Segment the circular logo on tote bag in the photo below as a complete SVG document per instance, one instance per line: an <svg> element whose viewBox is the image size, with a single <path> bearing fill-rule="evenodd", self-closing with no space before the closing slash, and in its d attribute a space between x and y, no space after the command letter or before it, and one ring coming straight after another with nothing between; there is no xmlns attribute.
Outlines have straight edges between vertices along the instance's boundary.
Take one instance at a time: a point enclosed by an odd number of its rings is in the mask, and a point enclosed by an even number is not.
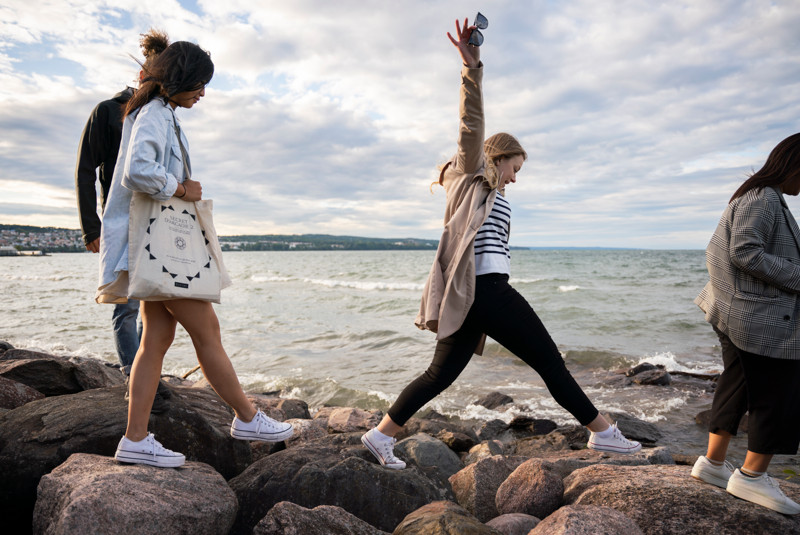
<svg viewBox="0 0 800 535"><path fill-rule="evenodd" d="M186 248L186 241L181 237L176 237L175 240L175 246L180 250L182 250Z"/></svg>

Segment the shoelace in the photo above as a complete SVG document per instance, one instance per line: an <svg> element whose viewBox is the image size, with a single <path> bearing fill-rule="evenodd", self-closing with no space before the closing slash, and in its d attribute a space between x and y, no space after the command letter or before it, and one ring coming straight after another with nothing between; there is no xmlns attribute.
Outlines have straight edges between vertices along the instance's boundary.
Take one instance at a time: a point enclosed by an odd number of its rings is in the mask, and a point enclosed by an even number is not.
<svg viewBox="0 0 800 535"><path fill-rule="evenodd" d="M160 443L155 440L153 433L149 433L145 440L150 447L152 456L154 461L157 461L157 453L175 453L163 447Z"/></svg>
<svg viewBox="0 0 800 535"><path fill-rule="evenodd" d="M383 449L382 453L384 458L384 462L390 463L394 463L400 460L394 456L393 452L393 448L397 440L393 436L390 441L377 441Z"/></svg>
<svg viewBox="0 0 800 535"><path fill-rule="evenodd" d="M784 498L786 498L785 494L782 490L777 482L773 480L770 476L765 474L764 478L768 485L775 489L780 496Z"/></svg>
<svg viewBox="0 0 800 535"><path fill-rule="evenodd" d="M616 423L612 425L613 431L613 437L621 442L627 446L633 446L634 443L625 437L623 436Z"/></svg>
<svg viewBox="0 0 800 535"><path fill-rule="evenodd" d="M262 426L270 431L276 432L280 430L278 422L266 416L263 412L259 410L256 416L258 420L255 433L260 433Z"/></svg>
<svg viewBox="0 0 800 535"><path fill-rule="evenodd" d="M732 473L735 469L734 465L728 461L726 459L724 462L724 466L728 471Z"/></svg>

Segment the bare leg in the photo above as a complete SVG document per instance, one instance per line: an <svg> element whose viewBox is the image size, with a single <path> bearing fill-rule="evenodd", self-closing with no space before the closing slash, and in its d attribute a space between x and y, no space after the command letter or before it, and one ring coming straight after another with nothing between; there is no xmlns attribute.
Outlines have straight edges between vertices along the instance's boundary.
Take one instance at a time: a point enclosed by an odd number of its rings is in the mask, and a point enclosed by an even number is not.
<svg viewBox="0 0 800 535"><path fill-rule="evenodd" d="M609 422L600 414L598 412L598 415L593 421L586 425L589 430L593 432L602 432L607 430L610 426Z"/></svg>
<svg viewBox="0 0 800 535"><path fill-rule="evenodd" d="M251 421L257 411L243 391L231 362L222 345L218 319L210 302L182 299L164 302L165 307L190 335L203 373L219 396L232 407L238 417L245 422Z"/></svg>
<svg viewBox="0 0 800 535"><path fill-rule="evenodd" d="M766 472L773 456L772 454L761 454L747 450L745 461L742 468L750 472Z"/></svg>
<svg viewBox="0 0 800 535"><path fill-rule="evenodd" d="M146 302L142 301L141 308L143 327L143 331L140 345L131 370L129 390L128 422L125 434L129 440L138 441L146 437L150 413L160 378L164 355L170 346L174 338L176 322L164 306L163 302Z"/></svg>
<svg viewBox="0 0 800 535"><path fill-rule="evenodd" d="M706 457L711 460L719 462L725 462L727 450L732 436L728 431L719 430L717 433L709 433L708 445Z"/></svg>
<svg viewBox="0 0 800 535"><path fill-rule="evenodd" d="M378 431L385 435L392 437L403 428L394 422L387 413L377 427Z"/></svg>

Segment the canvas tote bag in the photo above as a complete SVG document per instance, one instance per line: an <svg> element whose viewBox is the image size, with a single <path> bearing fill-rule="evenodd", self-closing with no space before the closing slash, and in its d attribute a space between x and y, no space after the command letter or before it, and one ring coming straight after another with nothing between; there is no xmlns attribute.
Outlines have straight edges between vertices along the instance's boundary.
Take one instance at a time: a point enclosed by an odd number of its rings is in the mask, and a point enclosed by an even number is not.
<svg viewBox="0 0 800 535"><path fill-rule="evenodd" d="M232 283L222 262L222 254L212 217L213 200L190 202L175 197L159 202L143 192L134 192L131 201L130 210L128 271L129 275L128 297L132 299L155 301L186 298L220 303L221 290ZM182 152L186 177L190 176L185 152L176 123L175 129Z"/></svg>

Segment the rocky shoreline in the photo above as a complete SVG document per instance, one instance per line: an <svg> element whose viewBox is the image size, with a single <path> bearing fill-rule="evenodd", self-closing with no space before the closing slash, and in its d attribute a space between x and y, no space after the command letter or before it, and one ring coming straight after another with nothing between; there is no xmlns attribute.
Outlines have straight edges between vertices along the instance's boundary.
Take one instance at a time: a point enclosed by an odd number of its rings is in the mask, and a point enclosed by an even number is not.
<svg viewBox="0 0 800 535"><path fill-rule="evenodd" d="M187 464L177 470L118 464L112 457L126 424L123 377L117 367L96 359L50 355L0 344L0 521L3 533L69 534L353 534L565 534L570 533L669 534L800 533L800 518L785 516L726 494L724 490L692 479L689 474L695 457L672 455L659 427L621 413L609 414L627 436L646 445L638 454L620 455L586 450L587 432L580 426L560 426L532 415L515 417L513 421L459 421L431 412L407 423L395 450L410 466L397 472L381 467L359 442L361 434L381 420L382 412L349 407L310 407L302 400L280 398L279 393L249 394L254 403L272 417L295 425L295 437L277 445L237 441L228 436L232 413L203 379L196 382L165 375L171 394L168 411L150 417L150 429L166 447L186 454ZM672 380L666 370L645 366L620 372L615 382L658 385ZM497 392L477 402L491 409L514 403L509 397ZM788 496L800 502L800 485L791 480L779 482Z"/></svg>

